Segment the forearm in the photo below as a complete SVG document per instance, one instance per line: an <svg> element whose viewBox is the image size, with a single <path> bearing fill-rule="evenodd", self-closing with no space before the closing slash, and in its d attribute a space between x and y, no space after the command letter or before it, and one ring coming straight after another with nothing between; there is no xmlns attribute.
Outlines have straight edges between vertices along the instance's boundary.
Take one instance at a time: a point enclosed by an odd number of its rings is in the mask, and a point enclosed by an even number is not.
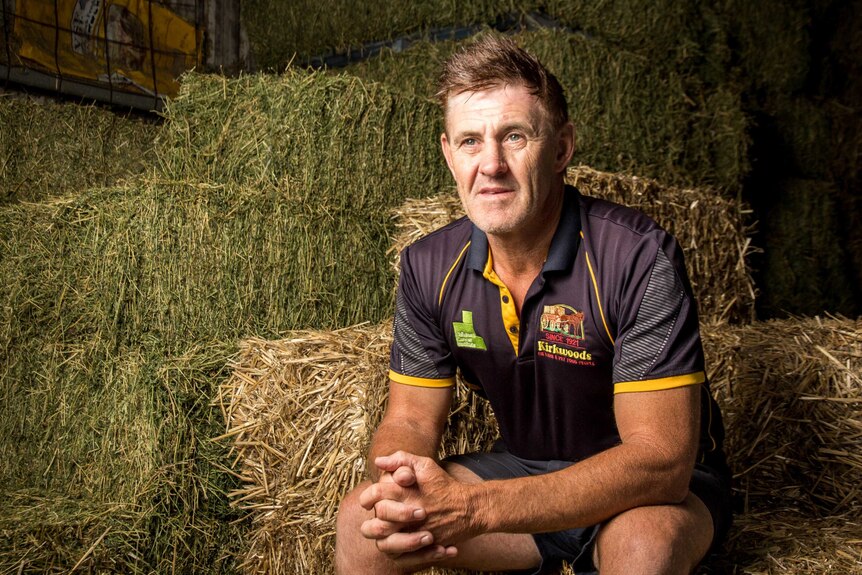
<svg viewBox="0 0 862 575"><path fill-rule="evenodd" d="M372 480L377 481L380 473L379 469L373 464L376 457L390 455L397 451L404 451L418 455L436 459L440 441L440 432L424 430L413 422L401 419L390 421L383 420L373 437L367 459L367 472Z"/></svg>
<svg viewBox="0 0 862 575"><path fill-rule="evenodd" d="M537 533L594 525L630 508L645 505L678 503L685 497L694 459L664 458L644 446L622 444L558 472L513 480L491 481L477 485L472 494L483 532Z"/></svg>

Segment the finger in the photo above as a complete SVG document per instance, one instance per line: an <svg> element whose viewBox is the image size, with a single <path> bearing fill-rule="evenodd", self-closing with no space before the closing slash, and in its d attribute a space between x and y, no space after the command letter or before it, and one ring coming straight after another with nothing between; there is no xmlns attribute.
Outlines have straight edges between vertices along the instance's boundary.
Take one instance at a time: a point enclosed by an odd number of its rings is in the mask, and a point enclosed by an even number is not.
<svg viewBox="0 0 862 575"><path fill-rule="evenodd" d="M393 559L400 568L404 570L411 570L415 568L422 567L456 557L458 553L457 547L452 546L431 545L417 551L403 554Z"/></svg>
<svg viewBox="0 0 862 575"><path fill-rule="evenodd" d="M433 537L428 531L418 531L416 532L396 532L386 537L376 540L377 549L391 556L398 556L407 553L411 553L429 545L433 544Z"/></svg>
<svg viewBox="0 0 862 575"><path fill-rule="evenodd" d="M398 501L404 497L404 491L402 487L393 482L380 482L369 485L365 490L360 493L359 500L360 505L366 510L370 510L374 507L376 503L385 499L390 499Z"/></svg>
<svg viewBox="0 0 862 575"><path fill-rule="evenodd" d="M395 533L399 532L404 526L403 524L386 521L376 517L367 520L362 523L360 527L360 533L367 539L380 540L390 536Z"/></svg>
<svg viewBox="0 0 862 575"><path fill-rule="evenodd" d="M409 523L423 520L428 516L424 509L411 504L395 501L389 499L385 499L377 502L374 506L375 516L380 519L386 521L402 523Z"/></svg>
<svg viewBox="0 0 862 575"><path fill-rule="evenodd" d="M399 485L403 487L408 487L413 486L416 482L416 476L412 467L406 466L401 466L394 471L391 475L392 480Z"/></svg>

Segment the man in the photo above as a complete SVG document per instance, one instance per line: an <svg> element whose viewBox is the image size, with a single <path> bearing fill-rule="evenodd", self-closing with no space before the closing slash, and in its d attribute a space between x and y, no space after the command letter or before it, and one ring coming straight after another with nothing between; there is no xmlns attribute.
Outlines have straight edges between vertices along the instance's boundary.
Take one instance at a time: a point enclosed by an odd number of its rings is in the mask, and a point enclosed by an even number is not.
<svg viewBox="0 0 862 575"><path fill-rule="evenodd" d="M574 133L560 84L540 63L509 40L491 35L453 56L444 69L439 90L446 125L440 143L468 217L431 234L404 250L397 298L389 402L368 454L370 480L346 496L338 515L335 568L341 574L409 572L432 566L548 572L569 561L578 572L600 569L602 574L689 573L721 537L729 522L727 499L729 478L721 448L721 417L707 389L696 312L678 244L651 220L635 210L583 196L563 183L573 153ZM470 385L489 399L499 423L501 440L492 452L435 460L452 397L456 368Z"/></svg>

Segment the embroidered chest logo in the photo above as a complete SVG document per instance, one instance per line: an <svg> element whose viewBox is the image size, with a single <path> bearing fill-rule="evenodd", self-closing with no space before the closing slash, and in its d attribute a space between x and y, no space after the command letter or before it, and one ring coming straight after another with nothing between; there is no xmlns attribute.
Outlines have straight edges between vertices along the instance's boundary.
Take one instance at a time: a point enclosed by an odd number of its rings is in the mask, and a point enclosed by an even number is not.
<svg viewBox="0 0 862 575"><path fill-rule="evenodd" d="M576 365L587 366L596 366L591 353L585 348L584 319L584 313L564 304L545 305L540 320L541 331L537 344L537 356L548 358Z"/></svg>
<svg viewBox="0 0 862 575"><path fill-rule="evenodd" d="M462 310L462 322L453 322L456 345L462 348L469 348L483 350L487 349L484 339L475 332L473 324L473 311Z"/></svg>

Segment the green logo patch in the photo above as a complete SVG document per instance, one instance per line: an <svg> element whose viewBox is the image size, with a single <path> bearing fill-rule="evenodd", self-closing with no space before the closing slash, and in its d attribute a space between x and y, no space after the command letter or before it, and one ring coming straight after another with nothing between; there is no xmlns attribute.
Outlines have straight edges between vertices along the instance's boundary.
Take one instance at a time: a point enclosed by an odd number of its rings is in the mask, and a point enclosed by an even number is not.
<svg viewBox="0 0 862 575"><path fill-rule="evenodd" d="M473 312L462 309L462 322L453 322L453 327L455 332L456 344L458 347L485 350L487 349L483 338L475 333L473 323Z"/></svg>

